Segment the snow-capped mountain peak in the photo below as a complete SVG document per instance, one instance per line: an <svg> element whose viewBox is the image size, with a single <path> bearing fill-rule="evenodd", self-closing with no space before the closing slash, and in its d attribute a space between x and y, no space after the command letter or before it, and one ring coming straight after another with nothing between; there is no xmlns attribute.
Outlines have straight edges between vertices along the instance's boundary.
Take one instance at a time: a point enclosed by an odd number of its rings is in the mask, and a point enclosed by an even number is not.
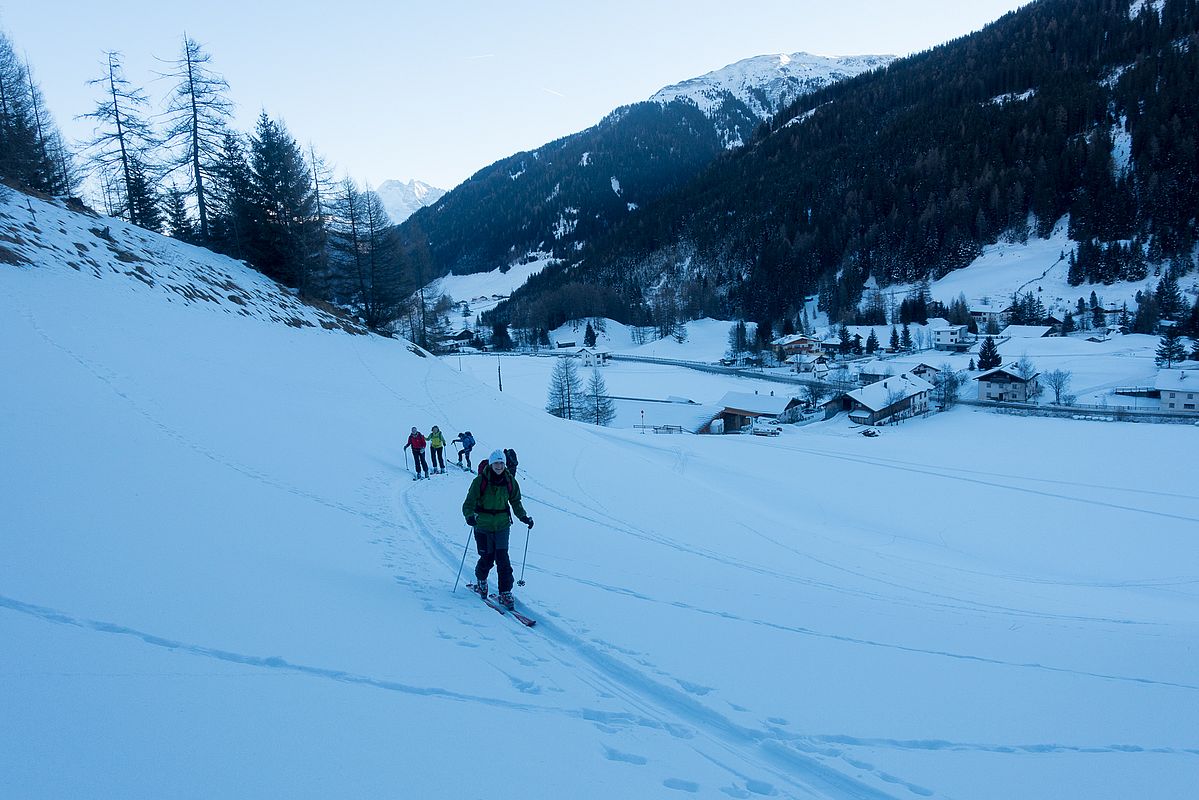
<svg viewBox="0 0 1199 800"><path fill-rule="evenodd" d="M384 181L376 190L393 223L398 224L422 207L433 204L445 194L446 190L438 188L419 180L413 179L406 182L395 180Z"/></svg>
<svg viewBox="0 0 1199 800"><path fill-rule="evenodd" d="M651 97L651 101L666 104L677 100L690 103L711 117L727 100L729 95L740 101L760 119L766 119L800 95L816 90L834 82L889 64L896 57L889 55L871 55L836 57L819 56L799 52L790 54L761 55L736 62L721 69L663 88Z"/></svg>

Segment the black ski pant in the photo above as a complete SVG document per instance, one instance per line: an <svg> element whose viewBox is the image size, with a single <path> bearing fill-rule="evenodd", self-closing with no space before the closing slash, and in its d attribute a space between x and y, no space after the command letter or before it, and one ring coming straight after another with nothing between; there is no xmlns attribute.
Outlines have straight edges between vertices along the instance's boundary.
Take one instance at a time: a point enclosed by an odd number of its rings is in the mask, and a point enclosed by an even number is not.
<svg viewBox="0 0 1199 800"><path fill-rule="evenodd" d="M419 477L423 469L424 473L427 477L429 470L423 449L417 449L414 448L413 453L416 473Z"/></svg>
<svg viewBox="0 0 1199 800"><path fill-rule="evenodd" d="M468 470L472 469L470 449L459 451L459 463L461 463L463 457L465 457L466 466Z"/></svg>
<svg viewBox="0 0 1199 800"><path fill-rule="evenodd" d="M445 466L442 447L430 447L431 452L433 468L444 470Z"/></svg>
<svg viewBox="0 0 1199 800"><path fill-rule="evenodd" d="M501 592L511 591L514 582L509 553L510 526L496 532L486 531L475 528L474 532L479 558L475 570L476 579L481 583L486 580L493 565L497 567L498 589Z"/></svg>

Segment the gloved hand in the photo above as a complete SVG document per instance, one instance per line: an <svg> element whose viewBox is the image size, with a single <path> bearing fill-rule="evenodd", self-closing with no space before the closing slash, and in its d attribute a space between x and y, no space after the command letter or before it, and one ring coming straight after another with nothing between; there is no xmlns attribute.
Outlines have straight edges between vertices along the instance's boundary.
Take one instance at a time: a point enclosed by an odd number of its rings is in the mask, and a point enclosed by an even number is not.
<svg viewBox="0 0 1199 800"><path fill-rule="evenodd" d="M531 516L527 516L522 522L527 525L530 530L534 525L534 521Z"/></svg>
<svg viewBox="0 0 1199 800"><path fill-rule="evenodd" d="M477 520L477 515L473 514L466 517L466 523L472 528L476 526Z"/></svg>

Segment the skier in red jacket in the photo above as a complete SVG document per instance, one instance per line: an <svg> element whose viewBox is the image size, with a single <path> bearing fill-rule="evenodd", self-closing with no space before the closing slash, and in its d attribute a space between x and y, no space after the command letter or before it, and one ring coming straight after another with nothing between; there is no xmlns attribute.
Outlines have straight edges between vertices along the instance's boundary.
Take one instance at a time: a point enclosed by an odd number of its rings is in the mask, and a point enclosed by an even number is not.
<svg viewBox="0 0 1199 800"><path fill-rule="evenodd" d="M425 479L429 477L429 469L425 457L426 440L416 427L412 427L411 432L404 449L412 448L416 474L413 480L419 480L423 469Z"/></svg>

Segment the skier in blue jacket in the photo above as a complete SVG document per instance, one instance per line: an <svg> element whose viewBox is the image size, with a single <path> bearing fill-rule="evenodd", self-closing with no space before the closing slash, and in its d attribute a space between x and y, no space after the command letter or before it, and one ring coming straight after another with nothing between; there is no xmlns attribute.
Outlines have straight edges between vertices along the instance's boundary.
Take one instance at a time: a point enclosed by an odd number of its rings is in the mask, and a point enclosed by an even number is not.
<svg viewBox="0 0 1199 800"><path fill-rule="evenodd" d="M474 438L469 430L464 433L459 433L457 437L451 441L451 444L458 444L462 447L458 452L458 466L462 466L463 457L465 456L466 465L465 467L469 472L472 468L470 453L476 443Z"/></svg>

